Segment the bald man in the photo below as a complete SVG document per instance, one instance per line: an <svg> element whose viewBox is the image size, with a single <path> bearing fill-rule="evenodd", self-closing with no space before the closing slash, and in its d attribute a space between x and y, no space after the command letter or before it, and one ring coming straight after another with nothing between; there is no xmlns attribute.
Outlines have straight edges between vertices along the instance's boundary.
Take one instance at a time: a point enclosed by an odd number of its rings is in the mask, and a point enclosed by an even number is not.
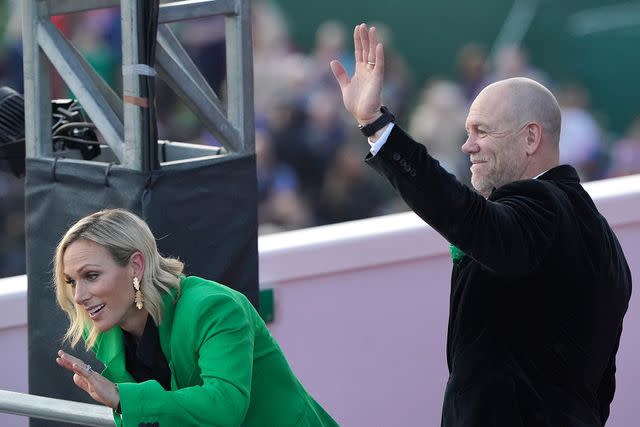
<svg viewBox="0 0 640 427"><path fill-rule="evenodd" d="M631 291L631 274L617 238L580 183L574 167L559 164L560 111L556 100L547 88L527 78L512 78L485 87L472 104L466 122L468 137L461 149L470 156L473 192L444 170L422 145L415 142L396 125L392 114L380 106L385 56L382 45L377 43L376 30L361 24L354 31L356 71L350 79L341 63L334 61L330 65L342 90L344 105L351 112L372 145L365 161L386 177L413 210L451 243L453 263L447 348L447 358L450 374L444 395L442 427L518 427L542 426L569 427L604 426L615 389L615 358Z"/></svg>

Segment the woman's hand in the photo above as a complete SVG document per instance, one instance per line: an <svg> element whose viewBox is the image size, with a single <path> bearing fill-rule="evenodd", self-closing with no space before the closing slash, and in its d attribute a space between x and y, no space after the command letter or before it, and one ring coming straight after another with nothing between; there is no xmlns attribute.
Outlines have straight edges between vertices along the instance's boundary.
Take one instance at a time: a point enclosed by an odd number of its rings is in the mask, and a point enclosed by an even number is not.
<svg viewBox="0 0 640 427"><path fill-rule="evenodd" d="M63 367L74 373L73 378L74 383L90 395L94 400L113 409L117 408L120 402L119 393L116 385L91 368L90 366L79 359L61 350L59 350L56 362Z"/></svg>
<svg viewBox="0 0 640 427"><path fill-rule="evenodd" d="M377 41L376 27L367 28L366 24L360 24L354 28L355 72L350 80L343 65L337 60L332 61L330 65L335 77L339 84L341 89L345 106L360 124L367 124L372 122L380 116L381 98L382 85L384 76L384 54L382 44Z"/></svg>

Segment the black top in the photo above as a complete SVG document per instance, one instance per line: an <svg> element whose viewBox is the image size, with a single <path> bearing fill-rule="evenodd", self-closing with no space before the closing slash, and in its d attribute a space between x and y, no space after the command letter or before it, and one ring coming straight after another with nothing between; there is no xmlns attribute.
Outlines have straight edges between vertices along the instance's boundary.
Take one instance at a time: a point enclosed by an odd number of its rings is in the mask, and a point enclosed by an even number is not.
<svg viewBox="0 0 640 427"><path fill-rule="evenodd" d="M158 330L152 317L149 314L143 333L141 337L137 337L123 330L127 370L137 382L143 382L149 380L156 380L162 385L165 390L170 390L171 386L171 375L169 367L165 357L161 349Z"/></svg>
<svg viewBox="0 0 640 427"><path fill-rule="evenodd" d="M450 374L444 398L442 424L446 426L538 427L543 426L584 427L602 426L607 419L615 388L615 358L631 291L631 273L617 238L580 183L575 169L567 165L552 168L537 179L515 181L498 188L486 199L459 182L442 168L426 149L395 126L386 142L376 156L367 156L367 162L386 177L415 212L466 255L453 265L447 345L447 358Z"/></svg>

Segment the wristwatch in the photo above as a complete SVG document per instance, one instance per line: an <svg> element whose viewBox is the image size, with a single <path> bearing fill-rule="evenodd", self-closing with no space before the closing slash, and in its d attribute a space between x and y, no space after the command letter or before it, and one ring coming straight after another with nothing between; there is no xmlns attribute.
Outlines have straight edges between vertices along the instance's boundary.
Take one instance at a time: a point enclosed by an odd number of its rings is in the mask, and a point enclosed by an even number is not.
<svg viewBox="0 0 640 427"><path fill-rule="evenodd" d="M385 106L381 106L380 111L383 114L373 122L365 125L359 125L359 128L363 134L367 137L374 135L377 131L381 129L388 124L396 121L395 117Z"/></svg>

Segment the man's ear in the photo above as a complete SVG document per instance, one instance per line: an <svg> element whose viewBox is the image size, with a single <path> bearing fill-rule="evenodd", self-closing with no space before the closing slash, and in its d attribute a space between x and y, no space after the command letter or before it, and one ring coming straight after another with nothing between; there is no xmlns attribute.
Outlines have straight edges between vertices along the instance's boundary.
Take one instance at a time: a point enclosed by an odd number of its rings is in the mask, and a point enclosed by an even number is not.
<svg viewBox="0 0 640 427"><path fill-rule="evenodd" d="M142 279L145 269L145 259L144 254L140 251L136 251L131 255L129 263L130 267L131 267L133 276L138 277L138 279Z"/></svg>
<svg viewBox="0 0 640 427"><path fill-rule="evenodd" d="M532 122L527 125L525 129L526 147L526 152L529 156L534 154L538 149L540 145L542 138L542 127L537 122Z"/></svg>

